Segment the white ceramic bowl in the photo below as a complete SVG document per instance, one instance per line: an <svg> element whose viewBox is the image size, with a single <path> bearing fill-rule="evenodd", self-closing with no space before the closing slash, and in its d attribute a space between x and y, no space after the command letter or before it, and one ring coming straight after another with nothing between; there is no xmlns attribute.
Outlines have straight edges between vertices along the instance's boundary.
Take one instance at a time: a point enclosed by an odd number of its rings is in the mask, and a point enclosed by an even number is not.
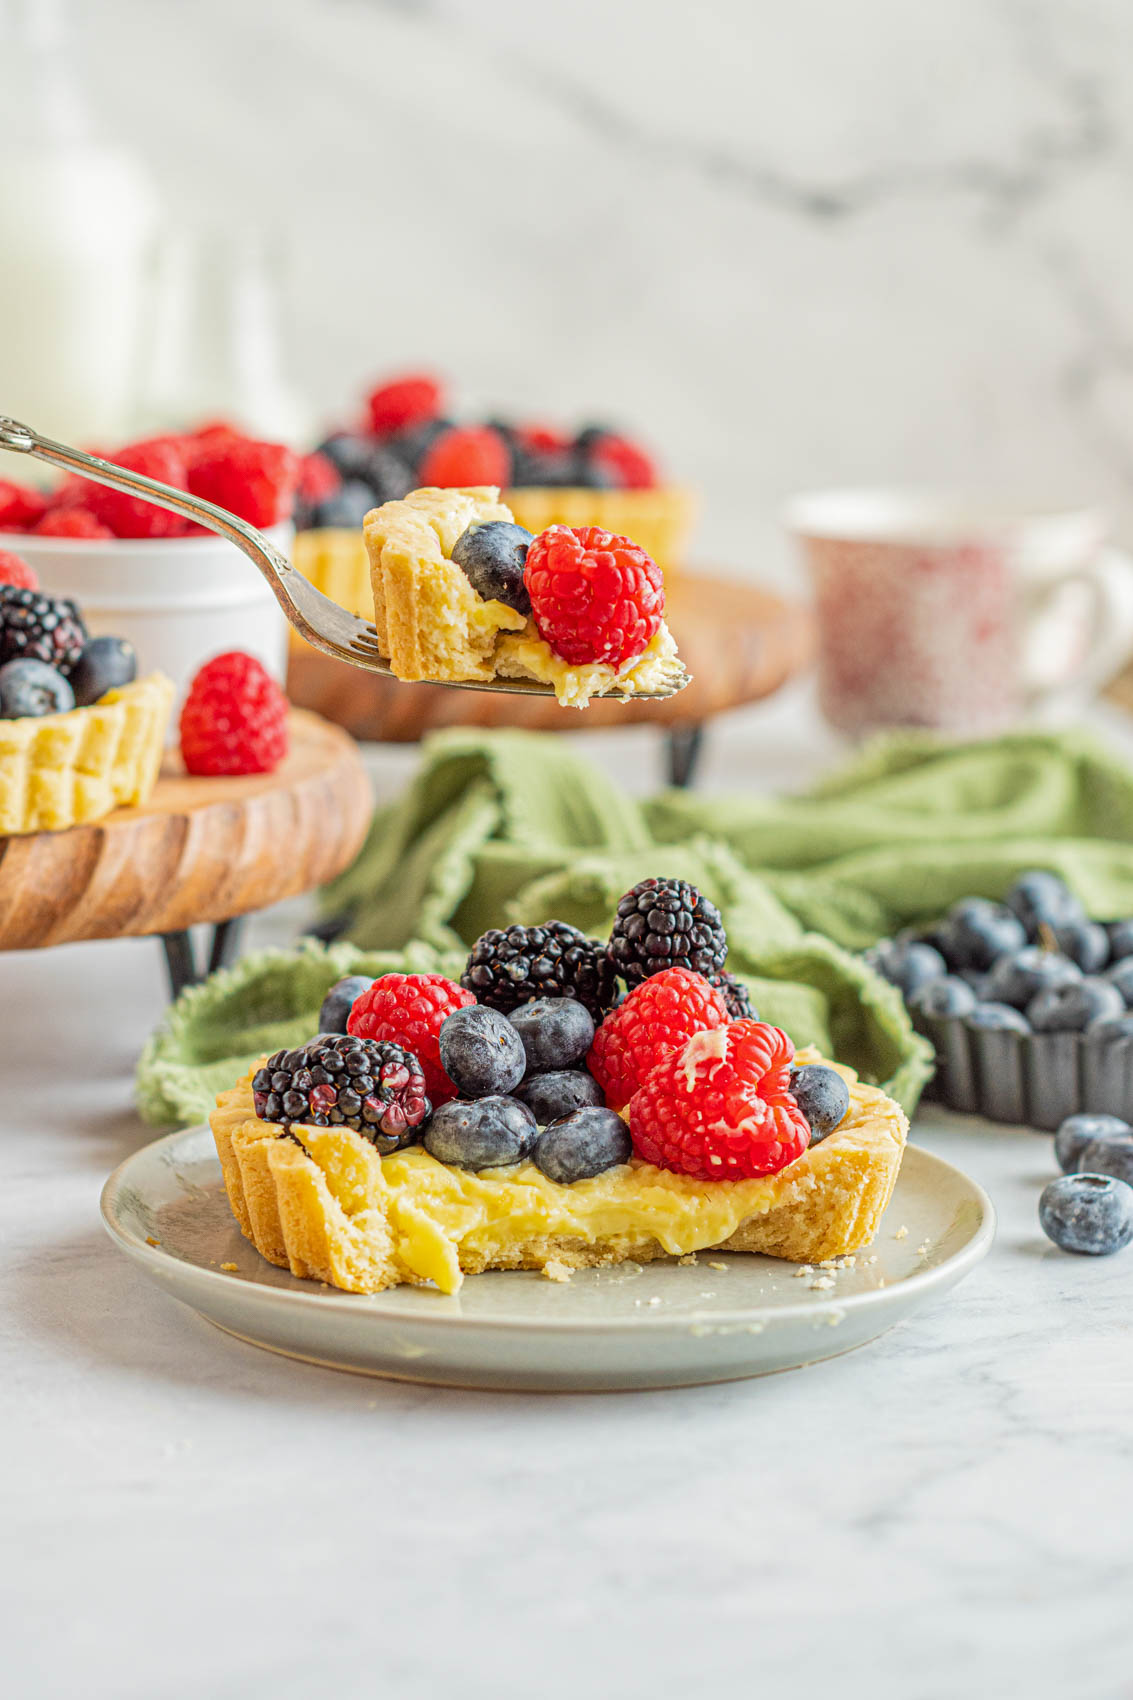
<svg viewBox="0 0 1133 1700"><path fill-rule="evenodd" d="M34 569L45 592L75 600L91 635L115 635L128 639L136 648L140 673L161 671L173 679L180 699L197 669L212 656L234 648L253 653L282 685L285 679L289 629L272 593L250 560L227 539L200 535L168 539L75 540L28 534L0 535L0 548L21 556ZM267 530L265 534L283 553L289 553L294 531L289 522Z"/></svg>

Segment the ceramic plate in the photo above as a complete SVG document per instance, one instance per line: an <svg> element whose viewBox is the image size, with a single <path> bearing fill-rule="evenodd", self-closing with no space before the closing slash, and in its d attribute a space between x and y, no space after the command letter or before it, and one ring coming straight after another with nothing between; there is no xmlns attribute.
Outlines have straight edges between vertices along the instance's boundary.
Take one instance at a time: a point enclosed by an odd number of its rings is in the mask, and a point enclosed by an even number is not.
<svg viewBox="0 0 1133 1700"><path fill-rule="evenodd" d="M805 1365L863 1345L954 1285L986 1255L994 1235L994 1209L984 1191L951 1165L912 1145L907 1149L893 1199L873 1245L848 1267L800 1272L796 1265L748 1254L698 1253L695 1263L662 1262L580 1271L564 1284L531 1272L490 1273L468 1278L456 1297L410 1286L371 1296L350 1295L296 1277L265 1262L243 1238L230 1212L208 1126L174 1133L136 1152L107 1180L102 1199L103 1216L113 1240L165 1291L220 1327L253 1344L319 1364L399 1379L467 1387L547 1391L651 1388L737 1379Z"/></svg>

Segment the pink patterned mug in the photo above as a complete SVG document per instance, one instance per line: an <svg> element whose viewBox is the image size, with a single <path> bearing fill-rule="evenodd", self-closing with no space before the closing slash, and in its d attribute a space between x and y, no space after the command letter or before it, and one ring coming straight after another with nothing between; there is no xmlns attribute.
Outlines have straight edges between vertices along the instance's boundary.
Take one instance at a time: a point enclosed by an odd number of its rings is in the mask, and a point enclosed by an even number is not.
<svg viewBox="0 0 1133 1700"><path fill-rule="evenodd" d="M896 491L848 490L803 495L790 503L785 520L807 562L814 593L818 634L820 703L830 724L853 735L884 726L921 726L959 733L993 731L1067 700L1105 679L1123 660L1133 639L1133 570L1125 557L1105 548L1106 521L1093 509L1015 516L981 511L952 498Z"/></svg>

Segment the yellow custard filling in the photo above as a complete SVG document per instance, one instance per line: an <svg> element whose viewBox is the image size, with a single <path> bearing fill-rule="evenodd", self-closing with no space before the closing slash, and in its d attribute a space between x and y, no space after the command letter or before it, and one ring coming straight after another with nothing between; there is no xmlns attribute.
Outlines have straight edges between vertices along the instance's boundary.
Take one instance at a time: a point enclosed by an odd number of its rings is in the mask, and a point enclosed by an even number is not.
<svg viewBox="0 0 1133 1700"><path fill-rule="evenodd" d="M658 689L665 683L669 670L667 664L677 655L677 645L664 622L641 655L627 662L619 669L603 664L572 667L558 656L538 634L533 622L529 621L524 632L514 635L501 635L497 643L495 661L497 674L508 677L527 677L552 685L559 702L565 706L584 708L591 698L607 692L616 684L624 691L643 692Z"/></svg>
<svg viewBox="0 0 1133 1700"><path fill-rule="evenodd" d="M777 1231L770 1244L739 1246L789 1256L829 1255L826 1244L849 1250L869 1240L892 1187L907 1128L900 1107L843 1071L851 1085L851 1108L836 1131L775 1175L734 1182L708 1182L635 1160L569 1186L550 1181L532 1162L475 1172L445 1165L418 1146L382 1158L362 1136L347 1128L293 1127L291 1139L254 1116L249 1076L220 1099L211 1121L233 1209L245 1232L270 1259L354 1291L374 1291L399 1282L433 1282L444 1293L456 1292L466 1272L503 1267L540 1267L564 1255L569 1265L664 1254L678 1256L729 1241L746 1223L792 1217L795 1234ZM862 1206L867 1181L871 1203Z"/></svg>

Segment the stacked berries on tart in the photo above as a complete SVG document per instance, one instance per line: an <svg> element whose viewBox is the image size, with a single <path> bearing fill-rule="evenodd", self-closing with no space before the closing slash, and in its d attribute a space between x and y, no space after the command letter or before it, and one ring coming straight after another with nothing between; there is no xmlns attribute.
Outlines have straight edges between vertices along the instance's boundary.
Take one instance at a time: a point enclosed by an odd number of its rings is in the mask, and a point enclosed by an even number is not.
<svg viewBox="0 0 1133 1700"><path fill-rule="evenodd" d="M348 1125L386 1153L418 1141L441 1163L480 1171L529 1160L552 1182L571 1186L635 1159L699 1180L721 1182L775 1174L833 1131L849 1111L850 1091L839 1071L821 1064L794 1066L794 1046L782 1031L757 1019L743 984L726 973L727 939L716 907L684 879L653 878L623 896L609 941L593 939L561 921L491 930L475 941L459 985L435 973L348 977L330 988L320 1012L320 1035L307 1045L273 1056L253 1078L257 1116L281 1124Z"/></svg>
<svg viewBox="0 0 1133 1700"><path fill-rule="evenodd" d="M37 718L92 705L111 690L130 684L138 676L135 650L126 640L112 636L90 637L75 602L43 593L33 569L15 554L0 551L0 719Z"/></svg>

